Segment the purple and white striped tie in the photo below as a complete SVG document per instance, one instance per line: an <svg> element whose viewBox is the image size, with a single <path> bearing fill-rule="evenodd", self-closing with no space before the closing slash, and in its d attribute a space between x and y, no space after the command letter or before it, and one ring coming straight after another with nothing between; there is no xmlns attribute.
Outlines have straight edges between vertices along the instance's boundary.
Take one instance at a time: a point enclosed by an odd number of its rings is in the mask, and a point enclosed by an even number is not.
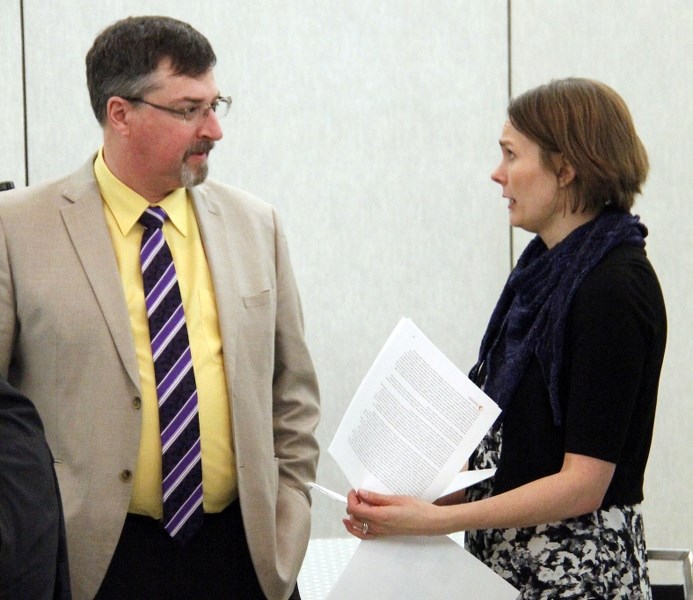
<svg viewBox="0 0 693 600"><path fill-rule="evenodd" d="M197 392L184 311L176 273L171 254L162 232L162 226L168 217L161 207L149 207L139 219L145 228L140 253L144 290L158 398L162 451L163 509L164 526L173 539L184 544L202 524L202 474Z"/></svg>

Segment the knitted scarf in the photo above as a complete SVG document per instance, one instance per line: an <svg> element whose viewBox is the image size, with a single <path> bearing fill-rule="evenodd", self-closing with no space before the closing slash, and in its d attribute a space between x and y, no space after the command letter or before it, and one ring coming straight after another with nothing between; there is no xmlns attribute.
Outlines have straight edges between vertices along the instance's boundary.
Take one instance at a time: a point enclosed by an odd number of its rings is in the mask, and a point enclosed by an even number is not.
<svg viewBox="0 0 693 600"><path fill-rule="evenodd" d="M532 356L536 356L548 387L551 407L555 424L561 424L562 416L558 390L562 362L566 319L574 296L586 277L611 249L622 244L644 247L647 230L638 217L626 212L606 210L594 219L576 229L549 251L538 235L529 243L509 277L493 312L481 343L478 361L470 373L470 378L478 384L483 383L485 393L491 397L504 412L510 403ZM486 375L479 377L482 369Z"/></svg>

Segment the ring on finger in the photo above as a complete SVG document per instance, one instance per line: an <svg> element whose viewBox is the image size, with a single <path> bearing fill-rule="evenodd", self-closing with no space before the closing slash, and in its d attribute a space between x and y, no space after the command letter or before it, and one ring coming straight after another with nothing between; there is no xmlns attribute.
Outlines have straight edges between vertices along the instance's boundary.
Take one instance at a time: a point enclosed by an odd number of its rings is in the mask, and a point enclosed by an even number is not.
<svg viewBox="0 0 693 600"><path fill-rule="evenodd" d="M361 529L362 534L364 534L364 535L368 533L369 527L368 523L364 521L362 526Z"/></svg>

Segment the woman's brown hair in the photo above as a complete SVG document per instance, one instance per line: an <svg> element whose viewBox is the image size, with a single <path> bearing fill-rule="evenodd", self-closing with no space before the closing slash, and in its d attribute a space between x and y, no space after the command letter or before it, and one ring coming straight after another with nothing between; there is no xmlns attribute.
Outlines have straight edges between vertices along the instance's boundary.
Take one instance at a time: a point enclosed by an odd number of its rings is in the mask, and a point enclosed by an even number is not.
<svg viewBox="0 0 693 600"><path fill-rule="evenodd" d="M552 171L556 171L556 156L560 157L575 169L574 189L571 210L600 210L606 206L629 212L646 178L649 166L647 153L635 130L631 115L624 101L612 88L598 81L579 78L568 78L554 81L528 91L510 101L507 114L513 126L540 146L544 163Z"/></svg>

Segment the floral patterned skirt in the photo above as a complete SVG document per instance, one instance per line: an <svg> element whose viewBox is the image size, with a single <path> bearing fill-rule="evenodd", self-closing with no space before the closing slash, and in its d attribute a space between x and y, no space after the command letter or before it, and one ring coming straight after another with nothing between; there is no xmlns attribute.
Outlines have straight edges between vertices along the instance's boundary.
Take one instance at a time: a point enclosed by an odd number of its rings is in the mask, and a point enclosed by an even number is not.
<svg viewBox="0 0 693 600"><path fill-rule="evenodd" d="M647 569L643 521L639 505L613 506L574 518L533 527L467 531L465 544L470 552L521 591L521 600L575 599L605 599L652 600ZM500 450L501 432L497 430L485 438L475 455L474 468L488 468L496 465ZM483 482L469 490L470 500L474 501L490 495L493 482Z"/></svg>

